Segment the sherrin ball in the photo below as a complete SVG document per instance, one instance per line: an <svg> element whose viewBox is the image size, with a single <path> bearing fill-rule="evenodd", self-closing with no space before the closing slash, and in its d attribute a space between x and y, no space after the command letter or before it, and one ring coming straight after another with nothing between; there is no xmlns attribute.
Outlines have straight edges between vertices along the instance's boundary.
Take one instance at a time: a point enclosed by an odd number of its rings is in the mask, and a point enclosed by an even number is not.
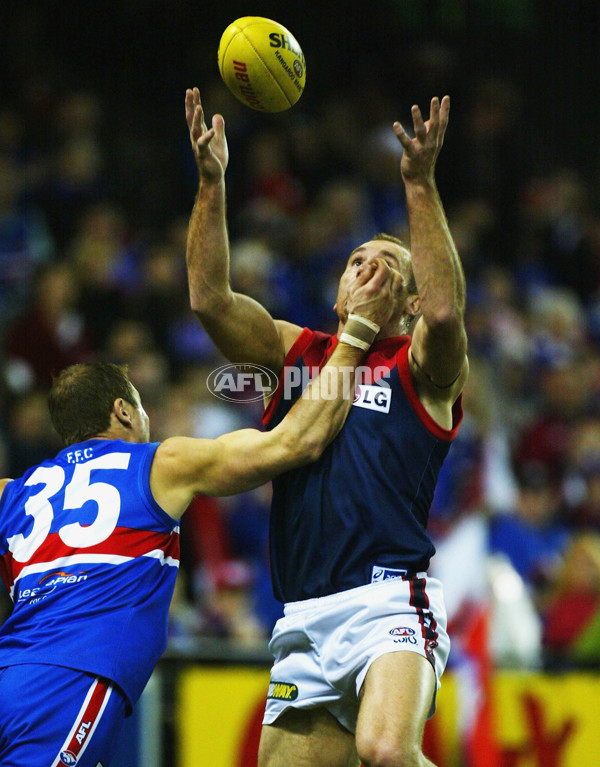
<svg viewBox="0 0 600 767"><path fill-rule="evenodd" d="M234 96L247 106L258 111L274 113L287 110L297 102L304 90L306 74L305 58L295 37L283 26L277 22L263 17L248 16L237 19L226 28L221 38L218 51L218 66L223 81Z"/></svg>

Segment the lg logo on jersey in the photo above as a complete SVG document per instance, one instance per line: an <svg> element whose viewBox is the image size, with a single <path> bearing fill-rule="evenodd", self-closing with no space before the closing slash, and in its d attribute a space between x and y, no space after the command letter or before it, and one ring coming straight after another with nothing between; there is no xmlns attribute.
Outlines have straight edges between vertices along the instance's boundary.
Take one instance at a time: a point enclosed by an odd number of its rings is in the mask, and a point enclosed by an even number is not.
<svg viewBox="0 0 600 767"><path fill-rule="evenodd" d="M353 405L355 406L383 413L389 413L391 402L391 389L382 387L377 385L361 384L356 387Z"/></svg>

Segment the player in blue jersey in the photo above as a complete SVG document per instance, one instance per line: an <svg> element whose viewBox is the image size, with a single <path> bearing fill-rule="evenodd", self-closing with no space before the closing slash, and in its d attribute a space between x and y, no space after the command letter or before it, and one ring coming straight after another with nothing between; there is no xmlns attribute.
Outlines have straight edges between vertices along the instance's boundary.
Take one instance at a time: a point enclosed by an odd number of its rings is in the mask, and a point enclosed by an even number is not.
<svg viewBox="0 0 600 767"><path fill-rule="evenodd" d="M22 478L0 480L0 573L14 601L13 611L0 629L0 764L14 767L109 766L120 726L142 691L167 643L167 617L179 562L179 520L195 494L227 495L255 488L276 475L316 459L339 430L350 408L354 369L390 312L390 295L400 290L397 276L382 259L363 278L350 298L356 315L352 329L308 394L271 433L246 428L212 440L172 437L161 443L150 442L149 423L138 393L122 367L105 363L86 363L68 367L55 378L49 396L50 418L66 446L57 456L29 469Z"/></svg>
<svg viewBox="0 0 600 767"><path fill-rule="evenodd" d="M422 749L424 725L434 709L436 693L449 650L442 586L426 572L435 549L425 530L438 473L462 418L460 395L468 375L467 342L464 324L465 278L435 183L435 166L448 123L450 98L432 99L427 121L417 106L412 107L414 139L397 123L392 127L404 150L401 162L410 231L410 251L396 238L381 234L353 249L340 281L337 299L338 331L335 337L272 318L255 300L230 290L224 176L229 156L222 115L215 115L207 128L198 88L186 91L186 115L199 175L199 189L189 225L187 259L192 308L219 349L232 361L262 364L281 374L280 385L267 406L264 419L268 428L276 428L309 378L333 354L352 320L347 303L352 286L377 259L383 258L402 280L402 294L395 297L391 316L366 356L352 411L338 437L314 464L291 471L274 480L270 538L273 590L286 607L269 643L274 656L259 752L259 766L352 767L362 762L369 767L431 766Z"/></svg>

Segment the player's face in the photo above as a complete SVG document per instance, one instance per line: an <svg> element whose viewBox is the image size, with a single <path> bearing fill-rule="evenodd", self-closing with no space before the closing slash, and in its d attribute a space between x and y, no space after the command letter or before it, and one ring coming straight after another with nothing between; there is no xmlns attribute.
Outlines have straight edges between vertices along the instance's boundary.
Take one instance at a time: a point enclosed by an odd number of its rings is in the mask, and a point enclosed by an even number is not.
<svg viewBox="0 0 600 767"><path fill-rule="evenodd" d="M408 294L406 288L410 266L410 252L396 243L382 240L373 240L365 243L354 250L349 257L346 268L340 280L335 308L341 319L346 320L346 306L349 293L357 279L363 272L365 267L379 258L383 258L390 267L402 275L402 283L404 287L400 300L404 299Z"/></svg>

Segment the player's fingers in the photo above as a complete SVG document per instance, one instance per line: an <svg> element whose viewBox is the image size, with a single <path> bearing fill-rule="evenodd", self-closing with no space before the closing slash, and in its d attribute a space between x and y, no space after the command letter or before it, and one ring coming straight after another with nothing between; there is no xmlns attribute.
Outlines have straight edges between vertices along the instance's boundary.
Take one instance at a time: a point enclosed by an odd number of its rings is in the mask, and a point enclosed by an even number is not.
<svg viewBox="0 0 600 767"><path fill-rule="evenodd" d="M412 116L415 135L418 140L422 143L425 141L426 135L426 129L420 109L418 105L413 105L411 112Z"/></svg>
<svg viewBox="0 0 600 767"><path fill-rule="evenodd" d="M212 127L211 129L205 132L196 140L196 144L198 151L199 155L202 156L208 151L209 145L215 135L215 131Z"/></svg>
<svg viewBox="0 0 600 767"><path fill-rule="evenodd" d="M195 107L200 104L200 96L199 89L195 87L191 89L186 89L186 96L185 100L186 106L186 112L193 114Z"/></svg>
<svg viewBox="0 0 600 767"><path fill-rule="evenodd" d="M203 110L201 104L197 104L194 109L194 112L192 124L192 135L196 141L202 134L206 132L207 128L205 123Z"/></svg>
<svg viewBox="0 0 600 767"><path fill-rule="evenodd" d="M370 281L376 269L377 264L373 262L369 262L362 265L357 274L356 279L356 284L361 287Z"/></svg>
<svg viewBox="0 0 600 767"><path fill-rule="evenodd" d="M186 119L189 129L191 130L195 110L193 90L187 88L185 98L185 103Z"/></svg>
<svg viewBox="0 0 600 767"><path fill-rule="evenodd" d="M393 123L393 129L397 137L405 150L410 147L411 141L410 137L407 134L400 122L397 121Z"/></svg>
<svg viewBox="0 0 600 767"><path fill-rule="evenodd" d="M439 132L438 136L440 144L443 143L444 137L448 123L449 119L450 105L450 97L447 95L443 97L440 107L439 124Z"/></svg>
<svg viewBox="0 0 600 767"><path fill-rule="evenodd" d="M223 138L225 133L225 122L223 116L219 114L214 114L212 121L212 127L217 135L218 138Z"/></svg>
<svg viewBox="0 0 600 767"><path fill-rule="evenodd" d="M430 106L430 117L426 124L427 133L435 140L437 140L439 129L440 102L438 97L433 97Z"/></svg>
<svg viewBox="0 0 600 767"><path fill-rule="evenodd" d="M382 258L377 258L373 264L374 268L369 279L370 285L377 292L381 291L384 287L391 279L391 274L392 270L388 263Z"/></svg>

